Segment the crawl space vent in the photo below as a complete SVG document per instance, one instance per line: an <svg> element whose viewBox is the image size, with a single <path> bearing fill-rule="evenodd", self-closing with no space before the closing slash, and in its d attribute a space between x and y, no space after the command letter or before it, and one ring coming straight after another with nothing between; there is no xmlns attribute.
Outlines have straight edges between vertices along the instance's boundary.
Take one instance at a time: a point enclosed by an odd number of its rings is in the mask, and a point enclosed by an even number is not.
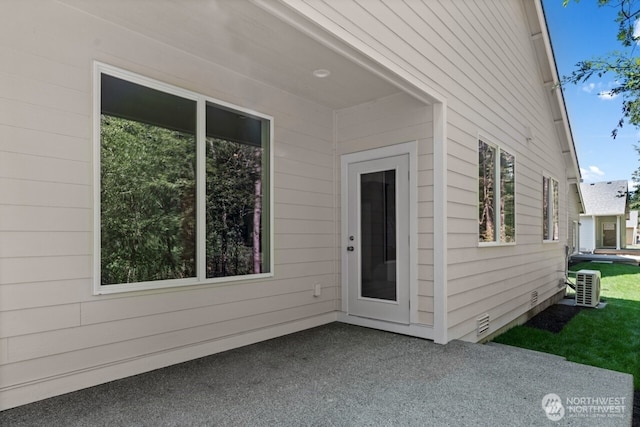
<svg viewBox="0 0 640 427"><path fill-rule="evenodd" d="M483 334L489 330L489 322L490 324L489 314L485 314L477 318L477 336L479 336Z"/></svg>
<svg viewBox="0 0 640 427"><path fill-rule="evenodd" d="M538 299L538 293L537 291L533 291L531 294L531 307L533 307L537 305Z"/></svg>

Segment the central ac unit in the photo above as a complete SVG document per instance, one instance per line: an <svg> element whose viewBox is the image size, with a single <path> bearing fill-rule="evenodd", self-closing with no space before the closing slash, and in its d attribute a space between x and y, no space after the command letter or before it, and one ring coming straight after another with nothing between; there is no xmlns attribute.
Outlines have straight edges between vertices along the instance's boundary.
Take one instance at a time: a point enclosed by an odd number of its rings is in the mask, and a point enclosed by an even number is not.
<svg viewBox="0 0 640 427"><path fill-rule="evenodd" d="M600 303L600 281L601 275L600 271L594 270L579 270L576 274L576 287L575 302L576 306L595 307Z"/></svg>

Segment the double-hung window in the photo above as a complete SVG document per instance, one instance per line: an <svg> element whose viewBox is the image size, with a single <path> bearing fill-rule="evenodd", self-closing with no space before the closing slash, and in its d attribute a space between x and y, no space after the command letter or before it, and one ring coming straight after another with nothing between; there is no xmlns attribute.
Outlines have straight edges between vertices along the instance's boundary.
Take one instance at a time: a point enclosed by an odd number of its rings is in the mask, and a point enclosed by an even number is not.
<svg viewBox="0 0 640 427"><path fill-rule="evenodd" d="M497 244L506 244L515 243L515 157L506 151L495 145L479 140L478 145L478 154L479 158L478 169L478 195L479 207L478 211L479 241L482 244L492 243Z"/></svg>
<svg viewBox="0 0 640 427"><path fill-rule="evenodd" d="M543 175L543 186L542 190L543 198L543 241L559 241L559 190L558 181L552 178Z"/></svg>
<svg viewBox="0 0 640 427"><path fill-rule="evenodd" d="M102 293L206 283L269 275L272 271L271 240L271 118L102 64L95 63L96 85L96 177L95 292Z"/></svg>

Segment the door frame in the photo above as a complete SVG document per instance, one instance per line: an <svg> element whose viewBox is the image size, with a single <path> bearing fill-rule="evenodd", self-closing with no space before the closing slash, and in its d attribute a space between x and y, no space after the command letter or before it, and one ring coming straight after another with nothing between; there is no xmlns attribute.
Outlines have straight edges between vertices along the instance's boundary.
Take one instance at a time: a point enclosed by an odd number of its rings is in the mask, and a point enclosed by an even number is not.
<svg viewBox="0 0 640 427"><path fill-rule="evenodd" d="M619 237L620 231L618 226L619 218L616 218L616 222L610 220L601 222L601 244L602 248L614 248L619 249L620 235ZM605 245L605 231L612 231L610 230L605 230L605 226L613 224L613 229L614 233L615 241L613 245Z"/></svg>
<svg viewBox="0 0 640 427"><path fill-rule="evenodd" d="M417 319L418 293L417 276L418 231L417 226L418 210L417 197L418 193L417 176L417 141L412 141L369 150L341 155L341 232L338 245L341 255L341 292L342 302L339 320L345 322L373 328L428 338L432 338L433 332L431 327L420 327L416 325ZM348 188L349 184L348 171L348 166L353 163L386 158L405 154L409 156L409 263L409 326L380 320L357 317L349 314L348 275L349 260L346 248L348 244Z"/></svg>

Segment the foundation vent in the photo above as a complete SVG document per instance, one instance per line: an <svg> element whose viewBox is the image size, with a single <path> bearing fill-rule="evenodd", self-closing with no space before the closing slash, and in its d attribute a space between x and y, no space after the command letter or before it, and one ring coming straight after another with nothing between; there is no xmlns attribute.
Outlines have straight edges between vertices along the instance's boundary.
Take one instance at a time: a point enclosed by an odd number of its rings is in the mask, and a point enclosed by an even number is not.
<svg viewBox="0 0 640 427"><path fill-rule="evenodd" d="M479 336L483 334L489 330L490 320L488 312L487 314L484 314L478 318L477 319L477 336Z"/></svg>
<svg viewBox="0 0 640 427"><path fill-rule="evenodd" d="M538 301L538 293L537 291L533 291L531 294L531 307L535 307L537 305Z"/></svg>

